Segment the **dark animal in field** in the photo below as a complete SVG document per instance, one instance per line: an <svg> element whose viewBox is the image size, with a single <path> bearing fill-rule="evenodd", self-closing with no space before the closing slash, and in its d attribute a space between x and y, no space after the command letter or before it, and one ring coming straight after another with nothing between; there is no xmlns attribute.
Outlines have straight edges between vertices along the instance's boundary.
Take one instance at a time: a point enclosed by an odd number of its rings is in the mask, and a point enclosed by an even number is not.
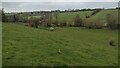
<svg viewBox="0 0 120 68"><path fill-rule="evenodd" d="M111 46L115 46L114 41L110 41L109 44Z"/></svg>
<svg viewBox="0 0 120 68"><path fill-rule="evenodd" d="M115 40L113 39L112 38L109 42L110 47L111 46L115 46Z"/></svg>

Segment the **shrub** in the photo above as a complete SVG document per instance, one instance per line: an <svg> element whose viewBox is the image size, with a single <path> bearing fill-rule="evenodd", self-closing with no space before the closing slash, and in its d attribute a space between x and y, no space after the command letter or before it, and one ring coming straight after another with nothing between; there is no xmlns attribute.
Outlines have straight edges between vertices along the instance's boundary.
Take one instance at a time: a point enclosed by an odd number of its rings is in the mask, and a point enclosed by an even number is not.
<svg viewBox="0 0 120 68"><path fill-rule="evenodd" d="M39 18L34 18L32 17L29 19L29 23L31 26L32 27L38 28L39 24Z"/></svg>
<svg viewBox="0 0 120 68"><path fill-rule="evenodd" d="M90 18L90 16L86 16L86 18Z"/></svg>
<svg viewBox="0 0 120 68"><path fill-rule="evenodd" d="M25 26L29 26L29 24L25 24Z"/></svg>
<svg viewBox="0 0 120 68"><path fill-rule="evenodd" d="M90 19L85 19L84 22L84 26L88 28L97 29L101 29L105 27L104 23L105 25L105 21L101 20L99 22L97 18L96 20Z"/></svg>
<svg viewBox="0 0 120 68"><path fill-rule="evenodd" d="M63 19L60 23L60 26L67 26L67 22L64 20Z"/></svg>
<svg viewBox="0 0 120 68"><path fill-rule="evenodd" d="M74 26L74 22L69 22L68 21L67 26L72 27Z"/></svg>

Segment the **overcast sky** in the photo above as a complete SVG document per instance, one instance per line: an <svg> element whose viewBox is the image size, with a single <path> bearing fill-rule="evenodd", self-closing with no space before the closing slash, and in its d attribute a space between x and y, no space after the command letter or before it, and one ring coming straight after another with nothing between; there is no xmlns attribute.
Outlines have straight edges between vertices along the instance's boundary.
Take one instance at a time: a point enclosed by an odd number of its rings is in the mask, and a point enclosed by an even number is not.
<svg viewBox="0 0 120 68"><path fill-rule="evenodd" d="M118 1L120 0L2 0L2 7L4 8L5 12L15 12L30 11L37 11L41 10L39 11L53 10L60 9L58 10L72 9L76 9L91 8L114 8L118 6Z"/></svg>
<svg viewBox="0 0 120 68"><path fill-rule="evenodd" d="M120 0L0 0L3 2L118 2Z"/></svg>
<svg viewBox="0 0 120 68"><path fill-rule="evenodd" d="M0 1L0 10L2 8L2 4L1 0Z"/></svg>

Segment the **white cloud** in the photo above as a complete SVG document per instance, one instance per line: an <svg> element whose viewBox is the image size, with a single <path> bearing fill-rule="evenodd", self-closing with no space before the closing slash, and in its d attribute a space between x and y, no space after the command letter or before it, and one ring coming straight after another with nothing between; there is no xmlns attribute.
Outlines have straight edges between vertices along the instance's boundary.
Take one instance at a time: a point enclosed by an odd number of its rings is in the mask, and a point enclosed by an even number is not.
<svg viewBox="0 0 120 68"><path fill-rule="evenodd" d="M119 2L119 0L2 0L2 2Z"/></svg>

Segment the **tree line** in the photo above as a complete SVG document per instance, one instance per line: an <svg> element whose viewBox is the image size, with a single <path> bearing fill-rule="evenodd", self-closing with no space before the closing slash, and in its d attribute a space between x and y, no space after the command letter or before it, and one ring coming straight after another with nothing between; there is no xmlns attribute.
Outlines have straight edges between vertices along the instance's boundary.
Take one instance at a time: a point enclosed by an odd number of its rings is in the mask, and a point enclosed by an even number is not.
<svg viewBox="0 0 120 68"><path fill-rule="evenodd" d="M108 23L104 26L99 25L101 24L96 24L96 22L90 22L88 26L88 24L85 24L85 20L88 18L90 18L90 16L94 15L100 11L102 9L96 10L94 10L92 14L93 15L87 16L86 15L86 19L82 19L79 14L76 15L74 19L74 23L71 23L73 24L67 22L66 20L61 20L60 22L59 17L59 13L61 12L48 13L44 13L39 17L38 18L30 17L31 16L27 13L22 14L18 14L8 15L9 16L5 15L4 10L3 8L2 10L2 22L16 22L14 23L19 22L26 23L26 26L30 26L33 27L38 28L38 26L45 26L50 27L55 26L59 27L60 25L60 27L67 26L82 27L95 28L99 29L97 28L102 28L106 27L112 29L118 29L119 25L119 24L115 22L117 22L115 18L114 20L115 17L113 16L115 15L109 14L106 16L107 22Z"/></svg>

